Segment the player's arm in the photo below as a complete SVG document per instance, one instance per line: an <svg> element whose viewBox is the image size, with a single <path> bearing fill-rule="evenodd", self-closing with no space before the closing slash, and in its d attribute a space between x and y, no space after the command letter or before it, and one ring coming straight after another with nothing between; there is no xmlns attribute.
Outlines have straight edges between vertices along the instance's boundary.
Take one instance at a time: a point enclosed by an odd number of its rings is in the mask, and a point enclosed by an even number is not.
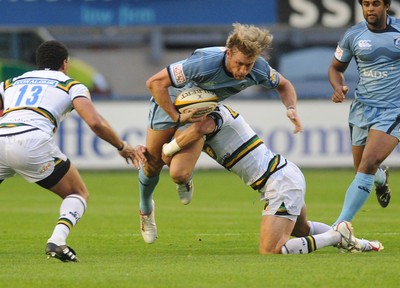
<svg viewBox="0 0 400 288"><path fill-rule="evenodd" d="M350 63L344 63L339 61L334 57L329 67L328 71L328 75L330 83L334 91L332 95L332 101L336 103L340 103L344 101L345 100L345 96L349 89L345 84L345 82L344 73L347 68L349 64Z"/></svg>
<svg viewBox="0 0 400 288"><path fill-rule="evenodd" d="M201 139L206 135L211 133L215 131L216 126L215 122L213 118L206 116L201 122L195 123L186 129L181 133L172 141L164 145L162 151L162 158L165 164L169 164L173 155L178 152L182 149L192 144Z"/></svg>
<svg viewBox="0 0 400 288"><path fill-rule="evenodd" d="M143 164L146 162L146 158L144 157L144 153L136 153L143 150L139 150L135 151L131 146L120 138L110 125L96 110L91 100L86 97L76 97L73 101L73 106L79 115L87 124L90 128L97 136L106 141L118 149L119 153L126 161L131 160L135 167L139 169L139 163Z"/></svg>
<svg viewBox="0 0 400 288"><path fill-rule="evenodd" d="M302 126L301 121L298 115L296 110L297 100L297 94L294 87L290 81L286 79L283 75L279 74L279 83L276 89L279 93L282 102L285 106L287 110L287 116L294 125L295 126L294 133L297 133L302 131Z"/></svg>
<svg viewBox="0 0 400 288"><path fill-rule="evenodd" d="M157 104L161 106L164 111L176 122L178 122L179 114L176 110L172 102L171 101L170 96L167 88L171 86L171 81L168 72L166 68L164 69L157 73L151 77L146 81L146 85L149 90L154 98Z"/></svg>
<svg viewBox="0 0 400 288"><path fill-rule="evenodd" d="M151 77L146 81L146 85L149 90L154 98L157 104L169 115L171 119L177 123L181 123L194 122L200 121L200 119L191 117L196 111L185 113L179 114L171 100L168 90L168 88L172 85L170 77L168 73L167 68L165 68Z"/></svg>

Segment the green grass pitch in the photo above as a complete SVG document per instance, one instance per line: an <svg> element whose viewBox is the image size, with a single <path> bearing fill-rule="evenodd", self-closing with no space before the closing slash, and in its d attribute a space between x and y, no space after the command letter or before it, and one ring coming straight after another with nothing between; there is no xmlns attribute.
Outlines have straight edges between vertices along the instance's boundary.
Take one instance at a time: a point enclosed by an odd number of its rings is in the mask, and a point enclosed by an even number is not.
<svg viewBox="0 0 400 288"><path fill-rule="evenodd" d="M0 287L187 287L390 287L398 287L400 264L400 208L400 170L391 170L390 183L393 194L391 203L386 209L380 208L374 193L352 222L357 236L361 238L379 239L386 248L381 253L341 254L333 247L328 247L307 255L258 255L259 227L262 206L258 193L247 187L234 174L221 170L200 171L195 172L195 192L192 204L185 206L180 203L173 184L165 170L162 174L155 196L156 206L156 217L159 233L158 241L150 245L143 242L139 230L137 173L128 171L86 171L82 173L91 194L87 212L71 233L67 243L76 250L80 263L63 263L54 259L47 260L44 253L45 245L57 219L60 199L36 185L27 183L18 176L4 182L0 187ZM309 219L331 224L339 214L345 191L353 177L352 169L330 170L304 169L307 182L306 199Z"/></svg>

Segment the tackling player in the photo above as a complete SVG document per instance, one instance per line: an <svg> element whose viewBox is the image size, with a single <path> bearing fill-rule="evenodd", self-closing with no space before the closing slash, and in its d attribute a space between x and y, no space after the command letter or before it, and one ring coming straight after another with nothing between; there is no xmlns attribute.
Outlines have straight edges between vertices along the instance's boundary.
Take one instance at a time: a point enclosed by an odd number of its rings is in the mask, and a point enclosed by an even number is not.
<svg viewBox="0 0 400 288"><path fill-rule="evenodd" d="M244 183L260 193L261 200L266 202L262 215L260 234L260 254L306 254L327 246L339 246L352 252L361 251L379 251L384 248L379 241L370 241L354 237L351 224L345 221L340 222L332 228L324 223L307 221L305 199L306 184L303 174L296 165L282 156L271 151L248 124L241 115L225 105L218 105L216 109L208 115L204 121L192 125L168 144L164 144L162 159L169 165L179 153L185 153L186 148L195 144L204 147L203 151L228 170L238 175ZM291 108L286 112L290 117ZM300 238L290 239L292 235Z"/></svg>

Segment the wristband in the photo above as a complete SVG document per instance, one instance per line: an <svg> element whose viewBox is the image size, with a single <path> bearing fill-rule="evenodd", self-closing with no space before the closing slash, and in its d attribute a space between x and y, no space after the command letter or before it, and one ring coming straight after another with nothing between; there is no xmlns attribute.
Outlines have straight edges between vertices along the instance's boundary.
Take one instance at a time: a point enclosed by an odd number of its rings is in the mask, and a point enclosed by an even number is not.
<svg viewBox="0 0 400 288"><path fill-rule="evenodd" d="M117 148L117 149L119 152L123 151L126 147L127 146L127 142L125 141L123 141L123 144L121 148Z"/></svg>
<svg viewBox="0 0 400 288"><path fill-rule="evenodd" d="M291 110L291 109L295 110L296 108L293 106L289 106L288 105L287 110Z"/></svg>
<svg viewBox="0 0 400 288"><path fill-rule="evenodd" d="M162 151L163 149L163 153L167 156L171 156L175 154L177 152L181 150L181 147L177 144L176 139L175 139L170 142L164 145Z"/></svg>

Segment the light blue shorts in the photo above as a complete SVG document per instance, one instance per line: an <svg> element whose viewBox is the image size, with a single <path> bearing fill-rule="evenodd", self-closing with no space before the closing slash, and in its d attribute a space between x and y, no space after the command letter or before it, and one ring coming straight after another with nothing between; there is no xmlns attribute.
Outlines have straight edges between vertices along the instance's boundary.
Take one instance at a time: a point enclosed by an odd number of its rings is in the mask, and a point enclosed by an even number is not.
<svg viewBox="0 0 400 288"><path fill-rule="evenodd" d="M365 146L368 133L370 129L378 130L397 138L400 142L400 108L384 108L368 106L356 100L352 104L350 110L349 121L352 145L355 146Z"/></svg>
<svg viewBox="0 0 400 288"><path fill-rule="evenodd" d="M153 97L152 97L150 101L150 108L148 118L148 127L154 130L165 130L171 128L176 128L178 127L177 123L172 120L169 116L155 101Z"/></svg>

